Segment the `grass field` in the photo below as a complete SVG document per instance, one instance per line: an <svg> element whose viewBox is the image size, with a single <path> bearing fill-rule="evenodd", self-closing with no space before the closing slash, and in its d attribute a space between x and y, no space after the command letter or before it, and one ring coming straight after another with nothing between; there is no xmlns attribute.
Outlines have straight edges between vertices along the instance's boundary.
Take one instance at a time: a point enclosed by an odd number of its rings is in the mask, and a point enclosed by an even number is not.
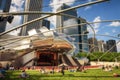
<svg viewBox="0 0 120 80"><path fill-rule="evenodd" d="M51 73L47 74L41 74L39 71L35 70L26 70L26 71L30 76L29 78L23 79L19 78L18 76L19 76L21 72L20 70L18 71L19 70L11 71L7 71L7 75L9 75L4 79L0 79L1 80L120 80L120 77L113 77L113 73L117 73L120 74L120 69L116 69L112 71L107 72L109 71L103 71L100 69L89 69L91 70L87 70L86 72L73 72L65 71L65 75L64 76L60 73L50 74Z"/></svg>

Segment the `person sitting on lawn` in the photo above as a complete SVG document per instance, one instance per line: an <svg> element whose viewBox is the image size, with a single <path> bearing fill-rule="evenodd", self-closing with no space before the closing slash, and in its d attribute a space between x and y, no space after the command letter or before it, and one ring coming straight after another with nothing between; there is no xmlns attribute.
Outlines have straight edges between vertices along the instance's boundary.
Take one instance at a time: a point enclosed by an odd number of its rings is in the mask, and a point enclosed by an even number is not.
<svg viewBox="0 0 120 80"><path fill-rule="evenodd" d="M5 69L3 68L1 62L0 65L0 78L4 78L6 73Z"/></svg>
<svg viewBox="0 0 120 80"><path fill-rule="evenodd" d="M5 77L1 72L0 74L0 78L4 78Z"/></svg>
<svg viewBox="0 0 120 80"><path fill-rule="evenodd" d="M113 72L113 76L116 77L120 77L120 74L114 73Z"/></svg>
<svg viewBox="0 0 120 80"><path fill-rule="evenodd" d="M30 76L25 72L27 71L23 70L20 76L22 78L28 78Z"/></svg>
<svg viewBox="0 0 120 80"><path fill-rule="evenodd" d="M44 74L46 73L46 71L44 67L43 66L40 70L41 73Z"/></svg>

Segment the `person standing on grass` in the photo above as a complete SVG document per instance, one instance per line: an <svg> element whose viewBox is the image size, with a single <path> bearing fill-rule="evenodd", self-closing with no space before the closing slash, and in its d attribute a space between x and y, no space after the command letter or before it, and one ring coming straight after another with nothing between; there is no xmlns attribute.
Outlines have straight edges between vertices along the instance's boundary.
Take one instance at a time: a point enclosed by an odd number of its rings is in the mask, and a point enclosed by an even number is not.
<svg viewBox="0 0 120 80"><path fill-rule="evenodd" d="M113 76L116 77L120 77L120 74L114 73L113 72Z"/></svg>
<svg viewBox="0 0 120 80"><path fill-rule="evenodd" d="M52 67L52 74L54 74L54 67Z"/></svg>
<svg viewBox="0 0 120 80"><path fill-rule="evenodd" d="M61 70L62 75L64 75L65 66L63 64Z"/></svg>

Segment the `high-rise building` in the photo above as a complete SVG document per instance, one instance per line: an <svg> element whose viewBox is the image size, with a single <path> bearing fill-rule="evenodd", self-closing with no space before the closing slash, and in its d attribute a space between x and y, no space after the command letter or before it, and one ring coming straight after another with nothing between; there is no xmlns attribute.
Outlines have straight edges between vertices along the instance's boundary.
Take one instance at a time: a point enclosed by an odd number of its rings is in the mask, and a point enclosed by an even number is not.
<svg viewBox="0 0 120 80"><path fill-rule="evenodd" d="M9 12L10 7L11 3L11 0L0 0L0 12ZM4 19L4 20L0 22L0 33L4 32L6 28L7 20L8 19ZM2 17L1 15L0 17Z"/></svg>
<svg viewBox="0 0 120 80"><path fill-rule="evenodd" d="M76 48L76 52L81 51L86 51L87 50L88 52L88 48L87 44L80 44L86 42L87 42L87 36L80 36L77 34L82 34L82 32L86 31L87 27L86 29L86 25L85 25L79 26L76 24L82 24L80 23L85 22L85 19L80 18L81 20L76 19L71 17L63 16L59 16L61 15L57 16L56 22L56 26L57 30L56 31L60 33L63 33L67 35L73 35L75 36L71 36L74 41ZM77 17L77 10L69 10L71 11L62 12L65 14L71 15ZM57 11L69 8L71 7L65 4L64 4L58 8ZM68 27L72 25L76 25L77 26ZM82 26L83 26L85 27L83 28ZM67 27L69 28L66 28Z"/></svg>
<svg viewBox="0 0 120 80"><path fill-rule="evenodd" d="M70 28L66 28L64 27L69 26L74 24L78 24L78 23L77 19L65 16L59 16L61 15L57 16L56 21L56 28L58 28L56 31L60 33L65 33L63 34L69 35L78 34L79 30L78 32L78 26L68 27ZM79 50L79 43L78 45L79 41L79 37L77 36L72 36L73 39L75 43L76 49L77 47L76 52L80 51ZM69 10L71 11L62 12L65 14L71 15L77 17L77 11L75 10ZM58 11L69 8L71 7L65 4L61 5L57 10Z"/></svg>
<svg viewBox="0 0 120 80"><path fill-rule="evenodd" d="M77 19L65 16L57 16L56 27L56 28L60 28L56 31L62 33L71 34L75 33L74 30L76 30L76 32L77 33L78 33L78 29L77 31L76 29L79 27L76 28L76 26L68 28L65 28L65 26L69 26L75 24L77 24ZM77 17L77 11L75 10L69 10L71 11L62 12L65 14L71 15ZM71 7L65 4L64 4L58 8L57 11L58 11L69 8Z"/></svg>
<svg viewBox="0 0 120 80"><path fill-rule="evenodd" d="M42 9L42 0L26 0L25 5L25 11L41 11ZM32 30L33 29L39 29L41 26L41 21L37 21L35 22L30 24L26 26L21 29L21 33L19 34L24 35L28 35L28 31ZM41 14L28 14L30 15L25 15L24 18L23 23L33 20L37 18L41 17Z"/></svg>
<svg viewBox="0 0 120 80"><path fill-rule="evenodd" d="M116 41L114 40L108 40L107 42L106 40L107 50L109 50L109 52L117 52Z"/></svg>
<svg viewBox="0 0 120 80"><path fill-rule="evenodd" d="M103 40L99 40L101 41L98 41L98 48L99 52L105 52L105 44Z"/></svg>
<svg viewBox="0 0 120 80"><path fill-rule="evenodd" d="M79 34L82 34L80 35L79 36L79 42L80 44L79 45L80 51L84 52L88 52L89 51L88 44L88 37L87 33L88 35L87 26L86 24L83 25L79 25L78 28ZM78 24L85 23L86 23L86 20L82 18L81 18L78 20Z"/></svg>
<svg viewBox="0 0 120 80"><path fill-rule="evenodd" d="M46 20L42 20L42 26L44 26L48 28L50 31L50 21Z"/></svg>
<svg viewBox="0 0 120 80"><path fill-rule="evenodd" d="M104 48L104 52L108 51L107 50L107 46L106 43L103 44Z"/></svg>
<svg viewBox="0 0 120 80"><path fill-rule="evenodd" d="M96 38L90 38L88 39L89 47L89 51L92 52L98 52L99 51L98 48L98 42Z"/></svg>

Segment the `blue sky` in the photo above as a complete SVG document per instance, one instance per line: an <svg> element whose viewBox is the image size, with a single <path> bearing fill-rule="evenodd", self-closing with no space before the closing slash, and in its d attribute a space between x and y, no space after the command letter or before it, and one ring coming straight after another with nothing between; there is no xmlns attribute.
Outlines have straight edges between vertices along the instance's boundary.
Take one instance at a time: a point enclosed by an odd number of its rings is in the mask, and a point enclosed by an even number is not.
<svg viewBox="0 0 120 80"><path fill-rule="evenodd" d="M86 19L88 22L92 22L106 20L114 20L119 19L120 21L120 0L110 0L109 2L105 2L97 4L96 4L89 6L81 8L78 8L77 10L78 16L82 16L81 17ZM104 23L94 24L92 25L94 28L96 32L96 34L101 34L115 36L117 37L118 34L120 34L120 22L110 22L108 23ZM43 0L43 11L46 12L52 12L54 11L55 13L55 9L61 5L63 3L65 3L71 6L74 6L82 4L88 2L93 1L95 0L53 0L53 2L50 0ZM21 11L25 10L23 8L25 1L26 0L12 0L11 10L9 11L13 12L17 11ZM9 29L14 26L20 25L22 23L20 22L22 18L21 16L15 16L14 20L12 24L8 24L7 27L8 25L7 29ZM98 40L105 40L114 39L109 37L104 36L96 36ZM89 29L89 32L92 33L93 31ZM115 40L118 41L118 39ZM118 45L119 47L120 45L120 44ZM52 6L54 5L55 7ZM120 47L119 48L120 50Z"/></svg>
<svg viewBox="0 0 120 80"><path fill-rule="evenodd" d="M120 0L110 0L109 2L105 2L97 4L96 4L89 6L81 8L79 8L77 9L78 13L78 16L82 16L81 17L86 19L89 22L91 22L105 20L113 20L120 19L120 14L119 16L120 12ZM110 23L102 23L93 25L94 29L95 27L96 34L102 34L116 36L119 34L120 34L120 22L110 22L112 23L108 22ZM80 5L78 4L83 4L83 3L92 1L94 0L71 0L67 0L66 3L72 3L72 1L75 2L69 6L71 6ZM49 4L50 4L49 0L44 0L43 11L48 12L48 11L50 12L52 11L51 8L47 7L48 5ZM99 37L98 36L99 40L102 39L107 40L112 38L103 37ZM66 1L61 2L63 1L61 0L62 1L53 5L57 5L62 3Z"/></svg>
<svg viewBox="0 0 120 80"><path fill-rule="evenodd" d="M93 5L88 8L89 9L83 9L85 8L78 9L78 12L80 16L84 18L88 21L90 22L102 20L111 20L120 19L120 14L119 16L120 12L120 4L119 6L120 0L110 0L110 2L105 2L98 4ZM114 22L112 23L100 23L99 26L95 26L98 27L94 29L99 31L96 32L98 33L96 34L104 34L108 35L117 36L120 32L120 22ZM95 27L94 25L93 27ZM107 38L106 39L107 41Z"/></svg>

